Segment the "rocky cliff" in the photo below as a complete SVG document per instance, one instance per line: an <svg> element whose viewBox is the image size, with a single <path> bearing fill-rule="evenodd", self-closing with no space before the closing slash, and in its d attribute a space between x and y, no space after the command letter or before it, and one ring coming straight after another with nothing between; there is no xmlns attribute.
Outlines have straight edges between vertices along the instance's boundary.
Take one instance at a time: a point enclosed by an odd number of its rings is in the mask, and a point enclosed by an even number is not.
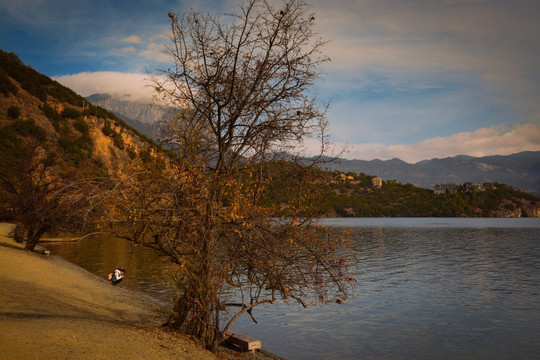
<svg viewBox="0 0 540 360"><path fill-rule="evenodd" d="M127 101L118 99L108 94L94 94L85 98L93 104L101 107L113 113L124 120L131 126L150 137L154 138L158 122L163 119L167 112L166 108L156 105L150 106L149 103L134 101Z"/></svg>
<svg viewBox="0 0 540 360"><path fill-rule="evenodd" d="M167 161L158 146L150 139L125 123L122 119L107 111L90 103L74 92L23 64L15 54L9 54L0 50L0 129L15 129L15 134L21 138L28 136L28 129L42 129L52 150L58 153L71 166L95 174L106 173L111 176L120 176L138 162L159 161ZM1 145L10 139L0 139Z"/></svg>

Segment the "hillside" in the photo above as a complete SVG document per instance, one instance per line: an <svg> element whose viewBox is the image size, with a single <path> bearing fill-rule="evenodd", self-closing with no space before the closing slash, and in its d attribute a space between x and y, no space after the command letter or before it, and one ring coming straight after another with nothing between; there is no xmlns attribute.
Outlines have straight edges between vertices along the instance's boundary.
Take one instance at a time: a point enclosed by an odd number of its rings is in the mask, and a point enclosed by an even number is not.
<svg viewBox="0 0 540 360"><path fill-rule="evenodd" d="M38 137L47 143L50 151L59 154L65 165L84 172L89 176L121 176L136 162L162 162L167 158L159 154L159 148L153 141L130 126L114 114L90 103L76 93L27 66L14 53L7 53L0 50L0 130L2 134L0 141L3 156L8 156L7 149L17 145L20 140Z"/></svg>
<svg viewBox="0 0 540 360"><path fill-rule="evenodd" d="M339 171L372 174L386 180L396 180L402 183L409 183L419 187L431 189L434 184L443 183L486 182L494 182L503 183L536 196L540 195L540 152L524 152L506 156L491 156L481 157L459 156L440 159L434 159L422 161L415 164L410 164L398 159L386 160L374 160L370 161L342 159L325 164L325 168Z"/></svg>
<svg viewBox="0 0 540 360"><path fill-rule="evenodd" d="M431 190L420 188L410 184L402 184L396 181L382 181L379 186L374 185L374 176L350 173L346 175L336 172L328 174L326 184L328 195L320 205L320 212L326 216L361 217L540 217L540 198L512 188L504 184L493 183L481 190L468 190L462 185L457 187L455 192L436 194Z"/></svg>
<svg viewBox="0 0 540 360"><path fill-rule="evenodd" d="M268 184L269 191L265 198L265 204L274 208L285 208L298 199L311 203L308 209L316 208L319 215L326 217L540 217L540 198L500 183L485 183L479 184L465 183L436 192L428 189L417 187L411 184L403 184L394 180L385 181L378 177L361 173L333 171L326 171L315 167L311 168L312 178L306 180L302 187L310 194L318 194L318 196L298 198L298 189L289 185L293 164L287 161L276 162L269 170L273 175L272 182Z"/></svg>
<svg viewBox="0 0 540 360"><path fill-rule="evenodd" d="M503 183L533 195L540 196L540 152L523 152L517 154L502 156L473 157L464 155L440 159L425 160L414 164L407 163L399 159L366 161L341 159L324 165L326 169L339 171L372 174L387 180L396 180L402 183L410 183L423 188L432 189L433 185L441 183L488 182L494 182ZM121 100L107 94L95 94L85 98L90 102L108 110L123 119L131 126L149 137L153 138L156 131L156 124L163 116L166 110L157 106L151 107L144 103Z"/></svg>

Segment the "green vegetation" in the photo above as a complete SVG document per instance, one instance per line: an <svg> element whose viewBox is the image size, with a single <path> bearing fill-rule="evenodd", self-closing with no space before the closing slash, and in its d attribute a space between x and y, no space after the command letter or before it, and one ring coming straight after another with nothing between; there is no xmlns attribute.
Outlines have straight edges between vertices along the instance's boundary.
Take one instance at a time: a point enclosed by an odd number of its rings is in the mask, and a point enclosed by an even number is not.
<svg viewBox="0 0 540 360"><path fill-rule="evenodd" d="M60 130L60 125L62 121L63 123L63 119L60 114L47 103L44 103L42 107L41 108L42 113L47 117L57 132L61 131Z"/></svg>
<svg viewBox="0 0 540 360"><path fill-rule="evenodd" d="M14 160L19 148L20 148L21 142L16 133L14 129L10 126L0 127L0 163L7 164L14 166L15 162Z"/></svg>
<svg viewBox="0 0 540 360"><path fill-rule="evenodd" d="M24 120L18 119L9 125L0 127L0 163L9 168L19 167L19 159L25 145L22 138L28 139L27 142L32 143L35 141L39 142L43 142L46 137L44 129L36 125L33 119ZM28 141L32 139L34 141Z"/></svg>
<svg viewBox="0 0 540 360"><path fill-rule="evenodd" d="M0 68L0 92L3 96L7 96L10 94L17 94L17 87L12 83L7 74L3 68Z"/></svg>
<svg viewBox="0 0 540 360"><path fill-rule="evenodd" d="M33 119L28 119L24 120L20 119L7 126L6 128L10 128L14 130L15 134L16 134L22 137L33 137L33 138L41 141L45 139L46 135L44 129L37 125Z"/></svg>
<svg viewBox="0 0 540 360"><path fill-rule="evenodd" d="M66 132L61 135L58 141L58 145L63 149L68 159L78 165L82 163L85 160L91 157L93 148L93 144L91 138L88 136L83 135L74 138L70 132Z"/></svg>
<svg viewBox="0 0 540 360"><path fill-rule="evenodd" d="M65 122L60 132L60 136L58 140L58 144L64 151L68 159L78 165L82 164L86 160L92 157L94 146L92 138L91 138L88 124L80 117L80 113L76 111L69 111L66 117L78 115L78 117L73 122L71 127ZM66 113L65 109L62 114Z"/></svg>
<svg viewBox="0 0 540 360"><path fill-rule="evenodd" d="M137 153L135 151L132 147L128 147L126 150L131 160L133 160L137 157Z"/></svg>
<svg viewBox="0 0 540 360"><path fill-rule="evenodd" d="M510 211L521 209L523 217L528 206L535 206L540 203L539 198L512 188L506 185L495 183L493 188L481 191L477 190L457 192L453 194L436 194L430 190L416 187L410 184L402 184L395 181L384 181L381 188L374 187L370 181L375 177L364 174L353 174L354 180L342 180L337 172L328 172L324 186L328 195L320 205L319 212L325 216L360 217L483 217L498 216L501 210ZM273 197L278 200L286 190L280 187L275 187Z"/></svg>
<svg viewBox="0 0 540 360"><path fill-rule="evenodd" d="M431 190L417 187L411 184L402 184L396 181L383 181L381 188L376 187L371 183L375 176L363 174L332 172L324 171L317 168L310 168L313 178L321 179L314 182L303 184L303 190L307 189L311 192L322 191L327 195L317 198L306 198L302 201L310 202L317 208L318 214L327 217L483 217L506 216L515 211L521 211L521 216L526 216L531 207L540 206L540 199L531 195L512 188L504 184L494 183L492 187L482 190L465 191L465 186L460 186L461 191L451 194L436 194ZM268 207L286 207L296 200L299 189L293 186L288 179L294 176L295 165L287 162L275 162L265 170L272 174L272 179L267 185L268 191L263 204Z"/></svg>
<svg viewBox="0 0 540 360"><path fill-rule="evenodd" d="M75 109L70 107L66 107L62 112L61 116L65 118L77 119L78 118L81 116L81 113Z"/></svg>

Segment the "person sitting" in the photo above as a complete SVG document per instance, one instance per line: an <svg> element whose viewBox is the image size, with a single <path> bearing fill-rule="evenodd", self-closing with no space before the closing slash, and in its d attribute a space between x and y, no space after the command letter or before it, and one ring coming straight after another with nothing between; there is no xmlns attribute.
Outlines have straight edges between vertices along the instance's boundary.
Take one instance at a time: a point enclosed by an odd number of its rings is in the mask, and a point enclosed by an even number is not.
<svg viewBox="0 0 540 360"><path fill-rule="evenodd" d="M109 280L112 282L112 285L116 285L122 281L124 277L126 272L125 268L120 267L122 268L117 268L113 271L114 272L109 274L108 279Z"/></svg>

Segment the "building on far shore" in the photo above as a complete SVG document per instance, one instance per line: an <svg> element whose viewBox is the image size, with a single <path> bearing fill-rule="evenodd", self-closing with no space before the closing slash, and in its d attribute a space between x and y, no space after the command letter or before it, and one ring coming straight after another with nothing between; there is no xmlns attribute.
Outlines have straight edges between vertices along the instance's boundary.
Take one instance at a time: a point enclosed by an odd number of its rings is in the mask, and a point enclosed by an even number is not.
<svg viewBox="0 0 540 360"><path fill-rule="evenodd" d="M377 188L381 188L382 186L382 178L376 177L374 178L372 178L371 182L373 187Z"/></svg>
<svg viewBox="0 0 540 360"><path fill-rule="evenodd" d="M437 184L433 185L433 190L435 194L453 194L459 192L482 191L494 188L493 184L489 182L466 182L462 185L457 183L453 183Z"/></svg>
<svg viewBox="0 0 540 360"><path fill-rule="evenodd" d="M457 183L446 183L444 184L437 184L433 185L433 190L435 194L452 194L456 193L461 185Z"/></svg>
<svg viewBox="0 0 540 360"><path fill-rule="evenodd" d="M465 191L484 191L493 188L493 184L489 182L466 182L464 185Z"/></svg>

